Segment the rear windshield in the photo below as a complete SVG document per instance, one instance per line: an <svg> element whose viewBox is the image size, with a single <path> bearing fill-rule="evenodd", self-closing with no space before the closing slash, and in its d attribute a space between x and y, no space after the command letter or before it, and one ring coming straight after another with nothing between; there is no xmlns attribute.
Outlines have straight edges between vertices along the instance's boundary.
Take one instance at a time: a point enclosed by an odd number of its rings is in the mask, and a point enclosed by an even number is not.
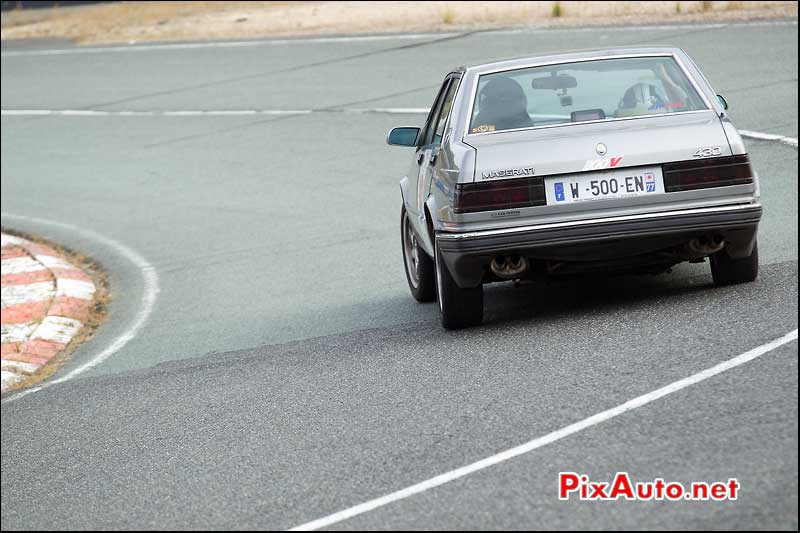
<svg viewBox="0 0 800 533"><path fill-rule="evenodd" d="M480 76L471 118L470 133L478 133L577 122L673 113L707 109L704 104L672 56L598 60L545 66L489 74Z"/></svg>

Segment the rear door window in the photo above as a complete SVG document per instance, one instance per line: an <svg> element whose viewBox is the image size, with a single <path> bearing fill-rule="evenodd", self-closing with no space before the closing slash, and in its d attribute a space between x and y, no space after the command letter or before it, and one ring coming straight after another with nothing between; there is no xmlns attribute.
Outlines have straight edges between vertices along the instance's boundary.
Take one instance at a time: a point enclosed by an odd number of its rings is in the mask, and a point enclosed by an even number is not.
<svg viewBox="0 0 800 533"><path fill-rule="evenodd" d="M435 146L441 144L443 133L452 105L458 83L458 79L452 78L448 89L442 104L438 110L436 120L432 142Z"/></svg>
<svg viewBox="0 0 800 533"><path fill-rule="evenodd" d="M444 83L430 112L426 123L424 135L422 139L422 145L432 145L437 146L441 143L443 132L452 104L459 79L450 76Z"/></svg>

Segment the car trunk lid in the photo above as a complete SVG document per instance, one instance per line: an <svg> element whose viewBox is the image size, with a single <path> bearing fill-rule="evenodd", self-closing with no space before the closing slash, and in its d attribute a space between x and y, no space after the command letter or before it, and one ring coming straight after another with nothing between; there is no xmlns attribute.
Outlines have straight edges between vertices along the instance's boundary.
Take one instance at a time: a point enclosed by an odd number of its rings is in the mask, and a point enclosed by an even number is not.
<svg viewBox="0 0 800 533"><path fill-rule="evenodd" d="M477 151L473 182L541 176L660 164L669 162L690 160L703 150L710 150L717 156L731 155L731 149L719 119L714 110L661 116L565 125L466 136L465 141Z"/></svg>

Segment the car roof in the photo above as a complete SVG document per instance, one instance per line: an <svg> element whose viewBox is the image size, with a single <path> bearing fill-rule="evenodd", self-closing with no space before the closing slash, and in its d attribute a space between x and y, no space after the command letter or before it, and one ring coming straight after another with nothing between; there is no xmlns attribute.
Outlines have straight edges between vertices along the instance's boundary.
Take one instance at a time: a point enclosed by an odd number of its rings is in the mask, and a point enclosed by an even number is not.
<svg viewBox="0 0 800 533"><path fill-rule="evenodd" d="M633 47L606 49L599 49L583 50L555 53L546 53L460 67L453 71L471 74L480 74L505 70L510 70L535 66L539 64L570 62L577 60L587 60L630 55L648 55L685 54L681 48L670 46L659 46L657 47Z"/></svg>

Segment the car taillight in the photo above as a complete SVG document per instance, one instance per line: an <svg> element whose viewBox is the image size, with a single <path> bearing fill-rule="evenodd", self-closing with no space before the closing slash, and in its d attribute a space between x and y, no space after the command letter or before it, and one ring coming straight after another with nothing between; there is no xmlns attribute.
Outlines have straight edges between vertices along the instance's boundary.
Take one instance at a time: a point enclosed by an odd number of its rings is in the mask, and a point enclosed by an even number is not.
<svg viewBox="0 0 800 533"><path fill-rule="evenodd" d="M663 169L665 192L672 192L753 183L753 173L748 154L740 155L721 157L664 164Z"/></svg>
<svg viewBox="0 0 800 533"><path fill-rule="evenodd" d="M456 183L454 203L454 213L464 213L493 210L499 210L546 205L546 201L543 178L522 178L475 183Z"/></svg>

